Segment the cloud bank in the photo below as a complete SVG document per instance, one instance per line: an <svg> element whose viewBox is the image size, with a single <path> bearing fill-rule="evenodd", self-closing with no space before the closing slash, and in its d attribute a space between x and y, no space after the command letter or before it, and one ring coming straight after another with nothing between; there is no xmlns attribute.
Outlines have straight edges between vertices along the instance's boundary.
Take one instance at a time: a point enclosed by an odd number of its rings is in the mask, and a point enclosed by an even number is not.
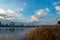
<svg viewBox="0 0 60 40"><path fill-rule="evenodd" d="M36 10L35 15L32 15L30 21L30 22L35 21L43 21L45 17L46 17L48 12L49 12L51 11L47 8L43 9L40 9Z"/></svg>
<svg viewBox="0 0 60 40"><path fill-rule="evenodd" d="M9 10L5 10L1 8L0 9L0 19L12 20L16 20L17 17L17 19L21 18L22 14L23 13L20 13L14 10L8 9Z"/></svg>

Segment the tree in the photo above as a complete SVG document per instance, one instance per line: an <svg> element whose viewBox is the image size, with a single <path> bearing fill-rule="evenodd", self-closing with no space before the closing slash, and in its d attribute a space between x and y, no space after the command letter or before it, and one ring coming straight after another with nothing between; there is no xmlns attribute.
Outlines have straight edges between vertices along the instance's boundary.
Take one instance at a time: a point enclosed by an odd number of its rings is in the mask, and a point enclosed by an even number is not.
<svg viewBox="0 0 60 40"><path fill-rule="evenodd" d="M0 21L0 25L1 27L1 23Z"/></svg>
<svg viewBox="0 0 60 40"><path fill-rule="evenodd" d="M60 21L58 21L58 24L60 24Z"/></svg>
<svg viewBox="0 0 60 40"><path fill-rule="evenodd" d="M8 25L13 26L15 26L15 24L16 23L12 22Z"/></svg>

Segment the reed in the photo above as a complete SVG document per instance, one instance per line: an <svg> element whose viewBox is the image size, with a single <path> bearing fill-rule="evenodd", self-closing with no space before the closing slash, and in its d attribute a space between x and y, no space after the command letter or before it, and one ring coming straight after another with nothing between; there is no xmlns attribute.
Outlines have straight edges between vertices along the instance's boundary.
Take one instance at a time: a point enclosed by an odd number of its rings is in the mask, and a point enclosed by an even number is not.
<svg viewBox="0 0 60 40"><path fill-rule="evenodd" d="M37 27L37 28L25 34L25 36L24 40L60 40L60 25L55 25L51 26L46 26L48 27L44 26L46 27L40 26L42 27Z"/></svg>

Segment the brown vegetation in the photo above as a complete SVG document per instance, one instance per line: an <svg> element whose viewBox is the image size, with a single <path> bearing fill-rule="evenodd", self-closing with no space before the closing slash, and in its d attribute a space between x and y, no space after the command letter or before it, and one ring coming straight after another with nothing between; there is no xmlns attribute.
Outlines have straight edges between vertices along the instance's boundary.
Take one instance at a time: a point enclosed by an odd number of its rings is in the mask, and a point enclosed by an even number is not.
<svg viewBox="0 0 60 40"><path fill-rule="evenodd" d="M53 25L53 26L41 27L39 27L31 31L25 35L25 40L60 40L60 25Z"/></svg>

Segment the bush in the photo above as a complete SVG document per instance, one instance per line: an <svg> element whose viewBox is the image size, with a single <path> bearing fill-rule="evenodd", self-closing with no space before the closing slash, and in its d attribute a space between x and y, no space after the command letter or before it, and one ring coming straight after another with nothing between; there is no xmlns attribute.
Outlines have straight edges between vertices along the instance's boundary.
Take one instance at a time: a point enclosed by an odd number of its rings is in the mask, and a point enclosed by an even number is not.
<svg viewBox="0 0 60 40"><path fill-rule="evenodd" d="M31 31L30 32L25 34L25 40L60 40L60 26L54 26L50 27L51 26L47 27L39 27Z"/></svg>
<svg viewBox="0 0 60 40"><path fill-rule="evenodd" d="M60 21L58 21L58 24L60 24Z"/></svg>

